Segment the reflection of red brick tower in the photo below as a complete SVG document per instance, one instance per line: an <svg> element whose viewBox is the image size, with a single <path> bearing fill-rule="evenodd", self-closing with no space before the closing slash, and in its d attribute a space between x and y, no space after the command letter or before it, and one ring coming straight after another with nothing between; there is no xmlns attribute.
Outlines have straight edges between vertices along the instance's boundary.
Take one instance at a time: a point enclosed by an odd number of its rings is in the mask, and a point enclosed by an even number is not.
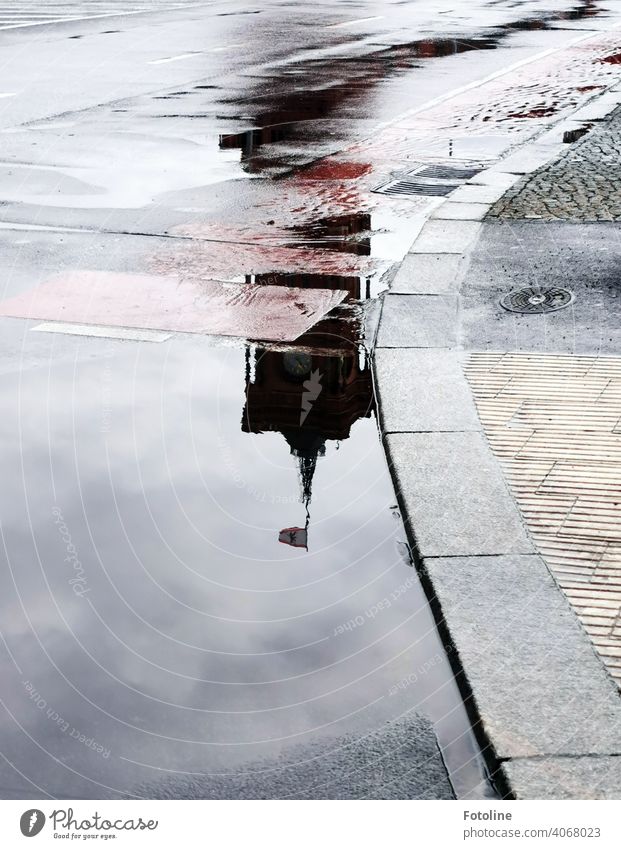
<svg viewBox="0 0 621 849"><path fill-rule="evenodd" d="M363 322L362 309L359 302L370 299L370 279L362 277L300 272L273 272L256 275L248 274L245 279L248 284L294 287L305 289L327 289L347 292L346 301L315 324L311 329L296 340L298 347L323 348L339 351L348 351L351 356L360 343Z"/></svg>
<svg viewBox="0 0 621 849"><path fill-rule="evenodd" d="M328 289L348 292L348 299L359 300L370 296L363 291L363 287L369 288L369 281L357 276L349 276L322 274L276 272L264 274L246 275L246 282L262 285L282 286L306 289Z"/></svg>
<svg viewBox="0 0 621 849"><path fill-rule="evenodd" d="M305 349L278 351L247 350L246 401L242 421L242 431L247 432L281 431L289 441L304 440L310 431L321 434L323 441L348 439L352 424L361 417L369 417L373 404L371 372L366 351L349 347L340 351L316 351ZM314 387L310 388L314 377Z"/></svg>

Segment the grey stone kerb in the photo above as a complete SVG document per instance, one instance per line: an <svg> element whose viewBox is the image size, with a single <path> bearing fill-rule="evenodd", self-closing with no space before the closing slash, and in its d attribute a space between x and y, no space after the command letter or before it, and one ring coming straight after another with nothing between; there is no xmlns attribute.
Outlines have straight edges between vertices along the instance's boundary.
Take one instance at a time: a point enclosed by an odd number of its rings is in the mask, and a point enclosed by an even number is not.
<svg viewBox="0 0 621 849"><path fill-rule="evenodd" d="M621 699L582 626L532 543L496 459L486 441L463 370L458 343L459 285L485 211L526 171L535 169L558 151L546 143L544 152L532 146L477 176L434 213L412 246L384 299L376 346L375 375L381 428L391 471L417 561L494 781L503 797L520 799L621 798Z"/></svg>

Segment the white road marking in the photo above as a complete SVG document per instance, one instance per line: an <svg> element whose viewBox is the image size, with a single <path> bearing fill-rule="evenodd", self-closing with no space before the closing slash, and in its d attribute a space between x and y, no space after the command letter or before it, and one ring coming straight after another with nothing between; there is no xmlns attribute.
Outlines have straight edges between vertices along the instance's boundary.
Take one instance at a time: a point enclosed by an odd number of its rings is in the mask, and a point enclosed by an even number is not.
<svg viewBox="0 0 621 849"><path fill-rule="evenodd" d="M247 45L242 43L240 44L232 44L214 48L208 52L221 52L232 49L245 47Z"/></svg>
<svg viewBox="0 0 621 849"><path fill-rule="evenodd" d="M45 322L32 328L31 331L104 338L110 338L129 341L160 342L166 341L173 335L169 332L144 329L138 329L118 327L108 327L96 325L86 325L55 322Z"/></svg>
<svg viewBox="0 0 621 849"><path fill-rule="evenodd" d="M58 8L53 11L47 11L43 8L35 13L30 11L21 13L15 11L14 7L5 5L0 7L0 30L6 30L60 23L75 22L143 14L151 12L173 11L184 9L199 8L205 4L194 2L189 3L175 2L155 3L151 1L139 7L134 3L121 2L115 9L113 1L99 4L90 2L91 9L95 7L104 8L101 12L94 11L90 12L85 11L81 14L76 14L74 10L77 3L66 3L62 9Z"/></svg>
<svg viewBox="0 0 621 849"><path fill-rule="evenodd" d="M0 93L0 99L4 98L8 98L16 96L18 94L15 92L8 92L4 93Z"/></svg>
<svg viewBox="0 0 621 849"><path fill-rule="evenodd" d="M173 62L202 55L202 52L198 51L187 53L155 60L150 60L147 64L156 65Z"/></svg>
<svg viewBox="0 0 621 849"><path fill-rule="evenodd" d="M356 25L356 24L379 20L384 18L386 16L380 15L376 16L368 17L342 22L335 24L328 25L324 28L332 29L343 28Z"/></svg>
<svg viewBox="0 0 621 849"><path fill-rule="evenodd" d="M98 232L87 228L77 228L48 225L40 225L16 222L0 222L0 230L21 231L54 232L81 233ZM46 166L38 166L43 168Z"/></svg>

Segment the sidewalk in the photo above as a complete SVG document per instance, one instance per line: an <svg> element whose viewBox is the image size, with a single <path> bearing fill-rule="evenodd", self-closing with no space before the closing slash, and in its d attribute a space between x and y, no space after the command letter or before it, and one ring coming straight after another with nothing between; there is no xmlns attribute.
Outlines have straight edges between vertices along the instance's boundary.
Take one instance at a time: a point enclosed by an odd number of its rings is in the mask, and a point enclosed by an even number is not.
<svg viewBox="0 0 621 849"><path fill-rule="evenodd" d="M621 373L618 283L620 201L618 151L621 140L621 85L519 151L477 175L444 203L422 229L385 297L376 354L376 379L385 445L422 574L447 641L481 741L500 792L514 798L621 798L621 559L621 431ZM525 287L549 289L553 307L564 298L572 302L555 312L523 314L504 310L499 299ZM563 133L583 127L590 130L580 141L563 145Z"/></svg>

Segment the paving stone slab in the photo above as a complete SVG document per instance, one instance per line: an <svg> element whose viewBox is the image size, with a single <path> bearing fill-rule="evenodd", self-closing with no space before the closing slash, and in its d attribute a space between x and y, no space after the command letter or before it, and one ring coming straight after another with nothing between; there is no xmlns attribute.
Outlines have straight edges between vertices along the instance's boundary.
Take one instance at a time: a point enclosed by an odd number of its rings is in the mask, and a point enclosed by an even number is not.
<svg viewBox="0 0 621 849"><path fill-rule="evenodd" d="M554 757L550 758L518 759L505 762L502 766L501 772L509 785L516 799L527 800L566 800L570 799L589 800L621 800L621 757Z"/></svg>
<svg viewBox="0 0 621 849"><path fill-rule="evenodd" d="M480 226L477 222L443 221L432 220L427 222L422 229L420 234L410 249L410 253L426 253L433 252L455 254L461 254L469 248L477 236Z"/></svg>
<svg viewBox="0 0 621 849"><path fill-rule="evenodd" d="M514 174L529 174L534 171L545 165L552 159L557 156L565 150L566 146L562 144L555 144L541 145L533 144L512 154L490 169L493 171L508 172Z"/></svg>
<svg viewBox="0 0 621 849"><path fill-rule="evenodd" d="M415 714L410 714L403 719L386 725L380 731L366 735L349 735L326 742L298 746L289 754L278 759L250 763L243 772L200 777L170 776L141 788L146 798L225 799L387 799L454 799L454 795L442 758L432 724L427 719Z"/></svg>
<svg viewBox="0 0 621 849"><path fill-rule="evenodd" d="M485 203L448 202L441 205L431 216L432 220L482 221L489 209L489 205Z"/></svg>
<svg viewBox="0 0 621 849"><path fill-rule="evenodd" d="M573 121L593 121L602 120L609 117L621 103L621 92L612 90L605 94L597 97L588 104L571 115Z"/></svg>
<svg viewBox="0 0 621 849"><path fill-rule="evenodd" d="M539 143L544 144L563 145L562 153L567 152L575 142L567 143L563 142L564 133L584 128L584 121L576 120L572 118L555 124L552 128L539 137Z"/></svg>
<svg viewBox="0 0 621 849"><path fill-rule="evenodd" d="M384 433L410 431L479 431L481 427L472 396L457 354L450 351L431 349L383 349L376 352L375 367L378 384L381 388L381 419Z"/></svg>
<svg viewBox="0 0 621 849"><path fill-rule="evenodd" d="M407 254L402 263L391 285L390 290L392 294L428 294L433 295L455 293L459 286L459 275L461 263L461 256L456 254L428 253Z"/></svg>
<svg viewBox="0 0 621 849"><path fill-rule="evenodd" d="M424 557L535 552L527 535L519 512L503 478L499 465L481 433L465 432L461 433L420 433L390 434L386 436L386 443L399 494L405 510L405 516L415 540L419 554ZM380 398L384 399L383 389L380 383Z"/></svg>
<svg viewBox="0 0 621 849"><path fill-rule="evenodd" d="M452 348L456 342L457 297L449 295L398 295L388 294L384 301L377 343L377 347L398 348Z"/></svg>
<svg viewBox="0 0 621 849"><path fill-rule="evenodd" d="M486 169L467 181L466 186L482 186L497 187L506 190L515 184L522 177L520 175L497 170Z"/></svg>
<svg viewBox="0 0 621 849"><path fill-rule="evenodd" d="M477 557L426 559L424 565L473 696L483 729L499 759L542 756L609 754L621 753L621 702L616 688L596 655L589 639L541 558L534 556Z"/></svg>
<svg viewBox="0 0 621 849"><path fill-rule="evenodd" d="M488 205L494 203L500 199L513 182L508 185L486 185L466 184L457 189L450 197L450 203L471 204L483 204Z"/></svg>

